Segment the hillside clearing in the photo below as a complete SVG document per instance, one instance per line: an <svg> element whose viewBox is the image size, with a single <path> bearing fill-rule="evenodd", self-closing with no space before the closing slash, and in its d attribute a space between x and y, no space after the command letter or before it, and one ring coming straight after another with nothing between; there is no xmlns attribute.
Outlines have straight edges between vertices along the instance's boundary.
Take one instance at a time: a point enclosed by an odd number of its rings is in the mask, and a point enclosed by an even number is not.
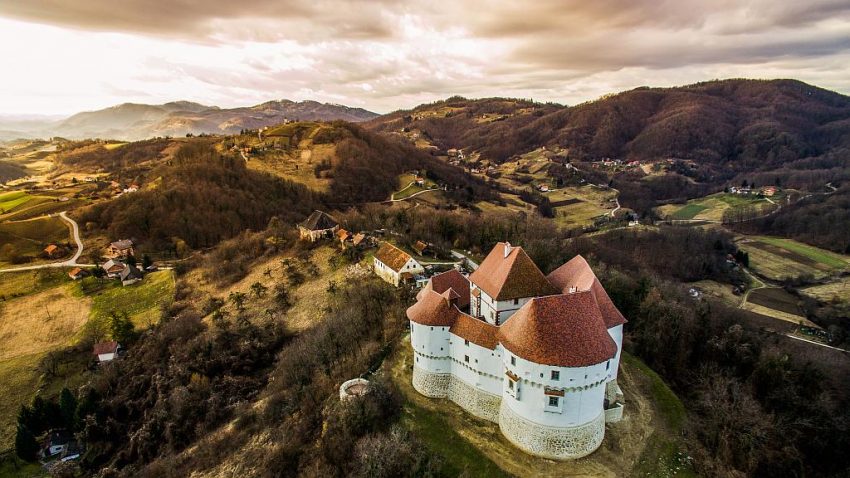
<svg viewBox="0 0 850 478"><path fill-rule="evenodd" d="M763 236L743 236L737 240L738 245L749 254L749 265L755 272L773 280L780 280L808 275L818 279L847 269L850 264L850 258L789 239Z"/></svg>
<svg viewBox="0 0 850 478"><path fill-rule="evenodd" d="M801 292L824 302L850 302L850 276L846 276L838 280L827 284L809 287L801 290Z"/></svg>
<svg viewBox="0 0 850 478"><path fill-rule="evenodd" d="M89 292L85 291L99 280L92 277L87 278L80 283L80 290L87 295L91 295L92 300L91 315L92 327L107 322L113 312L121 313L126 312L137 328L146 328L158 322L162 308L170 305L173 301L175 285L173 271L165 270L147 274L141 282L123 287L118 281L108 281L102 289L95 287Z"/></svg>
<svg viewBox="0 0 850 478"><path fill-rule="evenodd" d="M4 263L23 263L32 261L38 258L42 252L44 247L51 243L68 243L70 239L70 228L60 217L45 217L25 221L0 223L0 262L0 266Z"/></svg>

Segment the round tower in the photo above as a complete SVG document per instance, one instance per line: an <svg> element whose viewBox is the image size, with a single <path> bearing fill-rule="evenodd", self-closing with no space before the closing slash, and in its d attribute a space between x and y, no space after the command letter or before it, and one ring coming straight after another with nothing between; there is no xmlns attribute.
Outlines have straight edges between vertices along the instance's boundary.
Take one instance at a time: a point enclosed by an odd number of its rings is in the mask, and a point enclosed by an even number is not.
<svg viewBox="0 0 850 478"><path fill-rule="evenodd" d="M410 321L411 333L411 344L414 351L413 376L413 385L416 390L426 396L437 398L443 398L447 396L451 373L450 327L455 321L457 310L448 291L442 294L429 290L424 290L419 300L406 311Z"/></svg>

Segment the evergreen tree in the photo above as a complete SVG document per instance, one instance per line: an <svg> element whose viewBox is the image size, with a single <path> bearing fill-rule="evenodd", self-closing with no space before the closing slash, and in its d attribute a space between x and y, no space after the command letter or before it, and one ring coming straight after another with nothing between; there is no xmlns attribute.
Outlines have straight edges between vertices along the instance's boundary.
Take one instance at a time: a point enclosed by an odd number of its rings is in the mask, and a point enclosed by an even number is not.
<svg viewBox="0 0 850 478"><path fill-rule="evenodd" d="M146 269L152 265L153 265L153 261L149 255L148 254L144 254L142 258L142 269Z"/></svg>
<svg viewBox="0 0 850 478"><path fill-rule="evenodd" d="M125 345L131 343L135 338L135 328L126 311L121 314L113 311L111 317L111 331L113 340Z"/></svg>
<svg viewBox="0 0 850 478"><path fill-rule="evenodd" d="M33 433L26 427L19 424L17 428L15 440L15 450L18 457L28 462L34 462L37 458L39 449L39 445Z"/></svg>
<svg viewBox="0 0 850 478"><path fill-rule="evenodd" d="M76 421L77 399L68 388L63 388L61 392L59 404L65 426L68 430L75 431L76 427Z"/></svg>

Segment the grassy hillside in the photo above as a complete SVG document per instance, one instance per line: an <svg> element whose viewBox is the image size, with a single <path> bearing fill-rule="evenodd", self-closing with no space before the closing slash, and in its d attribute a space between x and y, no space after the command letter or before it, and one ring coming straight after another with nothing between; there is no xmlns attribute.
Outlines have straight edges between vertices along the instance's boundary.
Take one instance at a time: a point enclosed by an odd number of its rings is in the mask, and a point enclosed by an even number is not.
<svg viewBox="0 0 850 478"><path fill-rule="evenodd" d="M18 222L8 222L0 223L0 263L10 263L17 264L32 261L42 254L44 247L51 243L64 244L70 242L70 232L69 227L60 217L46 217Z"/></svg>

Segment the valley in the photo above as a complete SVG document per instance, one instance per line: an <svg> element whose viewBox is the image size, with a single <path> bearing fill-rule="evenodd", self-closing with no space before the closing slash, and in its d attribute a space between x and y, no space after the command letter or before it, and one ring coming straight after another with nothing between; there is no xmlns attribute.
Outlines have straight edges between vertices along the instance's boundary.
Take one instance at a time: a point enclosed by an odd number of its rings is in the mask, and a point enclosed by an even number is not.
<svg viewBox="0 0 850 478"><path fill-rule="evenodd" d="M325 476L364 473L372 465L365 450L399 449L381 466L429 469L434 476L587 475L693 476L730 473L767 474L788 466L826 475L845 460L810 443L846 432L842 406L850 397L844 378L850 369L847 281L850 252L841 228L850 223L850 168L840 146L811 133L754 153L746 138L729 137L726 123L669 104L719 102L745 124L755 117L734 105L742 101L762 113L782 99L800 119L817 110L821 128L833 130L850 112L850 100L805 84L740 80L665 89L639 89L573 107L519 100L455 98L381 116L358 115L359 125L323 117L282 120L274 103L263 121L217 131L150 138L18 140L2 144L4 160L22 174L4 181L0 199L0 381L10 384L0 395L0 451L16 447L19 418L71 394L86 422L66 422L86 448L79 470L90 474L103 467L150 476L260 475L279 468ZM450 403L426 398L412 391L408 308L430 276L456 267L471 273L497 242L520 245L545 274L577 255L584 256L627 321L622 376L627 421L609 424L600 450L573 463L542 460L515 451L494 424L472 418ZM400 288L374 272L386 243L421 267L422 272L399 274ZM341 382L366 377L376 388L347 405L337 399ZM689 141L667 134L667 114L684 114ZM743 427L758 427L764 441L746 444ZM181 105L199 116L224 114L201 106ZM791 416L813 416L812 423L789 425ZM789 446L797 451L786 460L775 457Z"/></svg>

